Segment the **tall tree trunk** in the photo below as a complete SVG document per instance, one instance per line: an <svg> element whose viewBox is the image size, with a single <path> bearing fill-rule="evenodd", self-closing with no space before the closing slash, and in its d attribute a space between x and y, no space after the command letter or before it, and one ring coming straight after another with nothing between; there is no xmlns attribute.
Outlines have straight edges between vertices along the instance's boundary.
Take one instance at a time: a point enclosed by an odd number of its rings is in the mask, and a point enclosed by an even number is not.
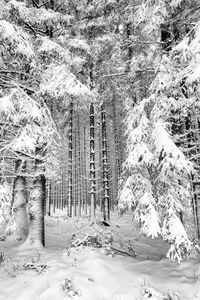
<svg viewBox="0 0 200 300"><path fill-rule="evenodd" d="M115 176L114 181L114 190L115 188L114 197L115 197L114 204L117 204L118 188L119 179L121 175L120 157L119 142L118 132L117 123L116 105L116 99L115 94L113 94L112 99L113 118L113 122L114 140L114 144L115 162L115 168L114 172Z"/></svg>
<svg viewBox="0 0 200 300"><path fill-rule="evenodd" d="M26 243L30 245L40 246L44 246L45 244L45 238L44 217L44 212L46 193L46 179L44 175L43 174L37 175L37 174L41 172L42 168L41 167L41 161L37 160L35 162L35 171L36 175L33 180L33 187L30 194L29 207L29 216L30 220L29 233Z"/></svg>
<svg viewBox="0 0 200 300"><path fill-rule="evenodd" d="M81 140L80 133L80 120L79 115L78 113L77 120L77 130L78 146L78 217L82 216L81 215L81 199L83 196L82 185L81 168L81 145L80 138Z"/></svg>
<svg viewBox="0 0 200 300"><path fill-rule="evenodd" d="M95 164L95 133L94 124L95 126L94 119L94 107L93 102L90 106L90 202L91 208L90 206L91 211L90 215L92 220L96 219L95 218L95 202L96 196L95 198L96 188L96 183Z"/></svg>
<svg viewBox="0 0 200 300"><path fill-rule="evenodd" d="M68 216L72 217L72 209L73 195L72 197L73 188L72 183L73 185L72 178L72 164L73 148L72 139L73 121L73 104L71 101L70 105L70 109L69 114L70 112L69 127L69 134L68 136L69 140L69 144L68 161Z"/></svg>
<svg viewBox="0 0 200 300"><path fill-rule="evenodd" d="M88 199L88 188L87 173L87 149L86 132L86 128L84 125L84 173L85 181L84 179L85 183L85 197L84 210L84 214L87 215L87 211Z"/></svg>
<svg viewBox="0 0 200 300"><path fill-rule="evenodd" d="M29 229L28 228L27 209L26 204L27 206L27 187L26 180L25 176L19 175L18 174L14 180L13 189L13 199L14 213L14 217L16 225L16 231L14 234L17 240L23 240L27 238ZM16 174L21 173L25 173L26 169L26 163L21 161L22 160L16 160L15 163L15 172Z"/></svg>
<svg viewBox="0 0 200 300"><path fill-rule="evenodd" d="M101 107L102 127L102 155L103 175L103 217L105 221L109 221L110 219L110 200L109 189L109 181L108 162L107 145L106 126L106 120L104 104L103 103Z"/></svg>
<svg viewBox="0 0 200 300"><path fill-rule="evenodd" d="M78 188L77 173L77 140L76 121L76 117L74 117L74 121L73 142L73 158L74 156L73 163L73 179L72 177L73 183L73 216L77 216L77 197L78 193L77 186Z"/></svg>

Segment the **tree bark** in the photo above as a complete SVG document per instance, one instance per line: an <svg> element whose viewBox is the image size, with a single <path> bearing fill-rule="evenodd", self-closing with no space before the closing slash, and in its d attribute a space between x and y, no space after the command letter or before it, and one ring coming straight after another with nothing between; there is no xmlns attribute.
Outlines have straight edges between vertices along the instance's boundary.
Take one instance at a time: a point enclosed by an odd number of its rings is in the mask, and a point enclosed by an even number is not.
<svg viewBox="0 0 200 300"><path fill-rule="evenodd" d="M16 231L14 234L17 240L23 240L27 238L28 234L28 230L27 207L26 208L27 200L27 187L26 180L25 176L18 175L14 180L13 189L13 199L14 213L14 217L16 225ZM15 172L18 173L21 171L22 174L24 172L26 168L26 164L24 163L20 160L16 160L15 165Z"/></svg>
<svg viewBox="0 0 200 300"><path fill-rule="evenodd" d="M41 172L41 161L36 160L35 163L35 168L36 176L33 181L33 187L30 194L29 205L29 216L30 220L29 233L26 243L26 244L30 245L39 246L45 246L45 237L44 218L44 214L46 190L46 179L44 175L38 173Z"/></svg>
<svg viewBox="0 0 200 300"><path fill-rule="evenodd" d="M102 155L103 175L103 217L105 221L109 221L110 219L110 200L109 181L108 162L107 145L106 126L106 120L104 104L103 103L101 107L102 127Z"/></svg>
<svg viewBox="0 0 200 300"><path fill-rule="evenodd" d="M95 141L94 116L94 107L93 102L90 106L90 216L93 221L95 218L95 204L96 194L95 196L96 190L96 181L95 162Z"/></svg>
<svg viewBox="0 0 200 300"><path fill-rule="evenodd" d="M68 136L69 140L69 144L68 161L68 216L71 217L72 217L72 206L73 200L72 193L73 189L72 184L73 184L72 179L72 161L73 149L72 138L73 120L73 104L71 101L70 106L70 112L69 129L69 134Z"/></svg>

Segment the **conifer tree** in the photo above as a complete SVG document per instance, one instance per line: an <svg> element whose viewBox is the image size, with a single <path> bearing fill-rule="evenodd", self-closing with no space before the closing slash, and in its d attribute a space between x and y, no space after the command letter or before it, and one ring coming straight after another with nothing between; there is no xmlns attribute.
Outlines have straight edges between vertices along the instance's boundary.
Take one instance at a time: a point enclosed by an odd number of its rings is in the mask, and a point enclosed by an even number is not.
<svg viewBox="0 0 200 300"><path fill-rule="evenodd" d="M146 235L154 237L160 235L169 241L171 245L167 257L180 260L186 257L192 248L192 238L194 237L193 224L189 218L192 214L191 200L192 194L190 178L195 172L195 167L178 146L177 142L177 136L173 136L173 112L178 112L180 118L184 118L190 110L191 100L195 101L194 91L191 84L197 79L191 76L195 71L189 71L196 53L187 51L198 41L198 34L196 30L194 36L188 35L188 29L181 28L182 23L177 21L187 15L189 6L182 1L172 2L161 1L159 5L146 0L138 9L135 16L135 25L143 27L144 36L149 38L150 44L154 45L152 55L157 56L153 63L151 57L151 66L156 69L156 74L152 78L152 82L149 90L151 95L137 104L133 109L130 105L129 115L127 119L127 141L128 155L124 167L124 178L120 195L121 204L130 205L134 208L134 216L141 224L141 229ZM182 214L186 215L183 222ZM179 27L178 34L175 25ZM166 20L172 20L168 24ZM148 55L145 62L149 60ZM145 20L146 24L141 23Z"/></svg>

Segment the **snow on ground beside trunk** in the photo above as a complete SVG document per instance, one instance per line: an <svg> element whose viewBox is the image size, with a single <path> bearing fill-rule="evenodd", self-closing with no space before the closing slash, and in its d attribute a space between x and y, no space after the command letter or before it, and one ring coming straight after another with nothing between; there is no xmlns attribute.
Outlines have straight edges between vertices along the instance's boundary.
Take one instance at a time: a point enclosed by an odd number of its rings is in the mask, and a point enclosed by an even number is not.
<svg viewBox="0 0 200 300"><path fill-rule="evenodd" d="M113 233L115 239L121 239L123 243L128 243L132 245L138 254L137 258L122 256L117 255L113 257L106 256L98 249L86 248L72 249L69 256L67 251L64 247L68 238L74 233L83 234L90 229L92 231L93 226L88 226L88 221L83 219L79 220L66 220L59 218L47 217L46 228L47 249L39 251L40 255L39 263L44 263L48 265L48 268L40 274L33 271L20 269L16 272L17 276L12 278L7 273L2 263L0 270L0 279L1 285L0 300L42 300L69 299L68 295L62 290L62 284L65 279L70 279L73 284L73 290L81 294L73 297L73 299L88 300L131 300L142 299L141 290L144 283L148 284L163 293L168 293L170 290L178 292L180 300L191 300L200 299L195 297L200 283L195 279L195 273L198 268L198 263L195 259L188 262L184 262L179 265L163 258L167 248L167 244L159 240L153 241L144 237L140 237L137 230L130 225L129 215L124 219L119 219L113 215L112 227ZM6 258L10 257L13 263L17 266L31 260L38 255L38 250L34 249L23 249L23 247L14 247L18 244L10 240L4 242L0 242L0 251L4 252ZM162 300L159 298L154 298L150 297L149 300ZM154 260L147 259L148 257Z"/></svg>

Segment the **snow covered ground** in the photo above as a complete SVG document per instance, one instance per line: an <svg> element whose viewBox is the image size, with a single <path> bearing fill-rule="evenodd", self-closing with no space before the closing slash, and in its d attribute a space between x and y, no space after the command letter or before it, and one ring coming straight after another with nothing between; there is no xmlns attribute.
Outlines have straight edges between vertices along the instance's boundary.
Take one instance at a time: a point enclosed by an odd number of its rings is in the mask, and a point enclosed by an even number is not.
<svg viewBox="0 0 200 300"><path fill-rule="evenodd" d="M70 298L84 300L139 300L147 298L151 300L191 300L200 299L200 296L196 297L200 286L198 279L198 274L199 260L192 259L188 262L184 262L180 264L173 262L169 262L165 257L169 245L158 239L152 240L140 235L135 224L131 222L131 215L127 215L121 219L114 213L112 217L111 229L114 239L114 246L128 253L128 249L134 249L136 254L136 258L125 255L106 256L101 249L95 249L91 247L83 247L73 248L68 251L65 247L74 233L75 237L82 237L87 233L91 234L98 231L99 235L103 235L105 231L101 226L90 224L87 219L68 219L61 216L46 218L46 248L41 250L33 249L25 249L17 242L10 239L0 242L0 252L3 252L6 260L0 263L0 300L61 300ZM40 272L34 270L27 270L21 269L24 263L47 265L47 268ZM150 287L145 295L143 286ZM171 293L174 297L162 296Z"/></svg>

